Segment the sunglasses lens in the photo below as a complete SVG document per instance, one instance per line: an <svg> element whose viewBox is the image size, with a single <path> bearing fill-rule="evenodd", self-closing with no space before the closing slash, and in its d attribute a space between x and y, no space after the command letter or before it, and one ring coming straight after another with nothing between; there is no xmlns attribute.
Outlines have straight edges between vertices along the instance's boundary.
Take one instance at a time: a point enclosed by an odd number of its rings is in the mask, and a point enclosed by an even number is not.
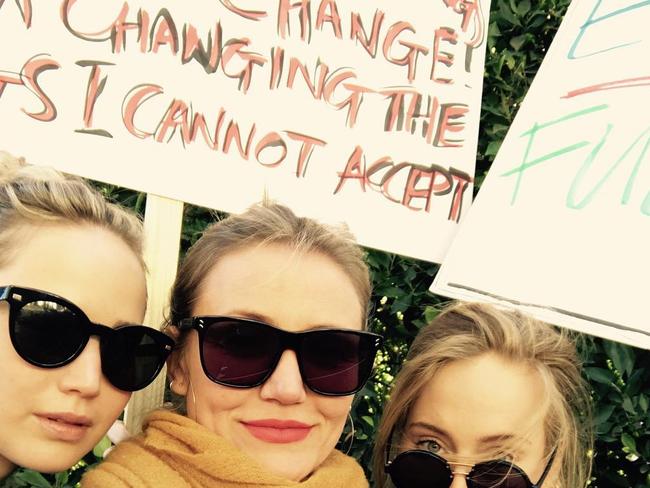
<svg viewBox="0 0 650 488"><path fill-rule="evenodd" d="M207 374L213 381L232 386L243 387L255 386L261 384L268 375L275 362L277 354L280 348L279 338L273 329L267 326L233 320L221 320L208 325L204 332L202 348L202 360Z"/></svg>
<svg viewBox="0 0 650 488"><path fill-rule="evenodd" d="M518 468L507 462L496 461L479 464L475 466L470 476L473 488L531 488L532 486L527 476Z"/></svg>
<svg viewBox="0 0 650 488"><path fill-rule="evenodd" d="M393 462L386 469L392 481L396 488L448 488L451 484L452 478L452 474L444 460L424 451L409 451L397 456Z"/></svg>
<svg viewBox="0 0 650 488"><path fill-rule="evenodd" d="M310 332L304 336L300 352L301 366L303 371L305 383L314 391L328 395L344 395L351 394L359 390L369 377L373 366L375 355L375 338L351 332L327 330Z"/></svg>
<svg viewBox="0 0 650 488"><path fill-rule="evenodd" d="M105 376L115 387L125 391L134 391L144 388L153 381L161 369L167 356L167 352L164 346L157 337L161 333L145 326L126 326L118 329L102 338L101 345L102 369Z"/></svg>
<svg viewBox="0 0 650 488"><path fill-rule="evenodd" d="M11 336L13 344L17 352L22 358L31 363L43 367L55 367L66 363L78 353L85 345L88 338L84 320L71 310L64 306L53 301L35 301L23 305L12 317L12 325Z"/></svg>

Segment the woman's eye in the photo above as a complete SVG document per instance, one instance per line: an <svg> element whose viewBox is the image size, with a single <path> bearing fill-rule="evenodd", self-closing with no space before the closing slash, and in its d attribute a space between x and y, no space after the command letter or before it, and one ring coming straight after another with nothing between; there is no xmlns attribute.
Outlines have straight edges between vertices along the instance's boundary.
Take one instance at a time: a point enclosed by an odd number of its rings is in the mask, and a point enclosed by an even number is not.
<svg viewBox="0 0 650 488"><path fill-rule="evenodd" d="M419 449L426 450L433 453L439 453L442 447L438 442L432 439L426 439L420 441L416 443Z"/></svg>

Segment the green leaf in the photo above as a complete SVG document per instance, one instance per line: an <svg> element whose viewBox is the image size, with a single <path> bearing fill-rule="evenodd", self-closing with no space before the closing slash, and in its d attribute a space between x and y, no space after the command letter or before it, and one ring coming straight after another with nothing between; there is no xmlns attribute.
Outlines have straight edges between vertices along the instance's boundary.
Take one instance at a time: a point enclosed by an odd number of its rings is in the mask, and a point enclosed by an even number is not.
<svg viewBox="0 0 650 488"><path fill-rule="evenodd" d="M583 369L584 370L588 378L599 383L606 384L610 384L615 381L615 377L612 372L608 370L603 368L593 367L588 367Z"/></svg>
<svg viewBox="0 0 650 488"><path fill-rule="evenodd" d="M53 488L50 482L47 481L41 474L30 470L26 470L21 472L16 475L16 478L27 483L29 486L37 488Z"/></svg>
<svg viewBox="0 0 650 488"><path fill-rule="evenodd" d="M643 413L647 413L648 411L649 403L648 398L646 395L642 394L639 397L639 406Z"/></svg>
<svg viewBox="0 0 650 488"><path fill-rule="evenodd" d="M369 252L366 258L369 265L373 268L385 268L389 267L390 263L390 256L386 253L372 250L374 251Z"/></svg>
<svg viewBox="0 0 650 488"><path fill-rule="evenodd" d="M489 26L488 32L488 36L493 37L497 37L501 35L501 32L496 22L491 22Z"/></svg>
<svg viewBox="0 0 650 488"><path fill-rule="evenodd" d="M637 369L632 373L627 382L626 386L625 391L628 396L635 396L639 393L645 382L644 380L648 372L644 369Z"/></svg>
<svg viewBox="0 0 650 488"><path fill-rule="evenodd" d="M55 475L55 484L56 488L66 488L67 483L69 479L69 474L67 471L63 471L58 473Z"/></svg>
<svg viewBox="0 0 650 488"><path fill-rule="evenodd" d="M528 29L530 30L535 29L543 25L546 21L546 15L542 13L535 16L533 20L528 24Z"/></svg>
<svg viewBox="0 0 650 488"><path fill-rule="evenodd" d="M517 6L517 10L516 10L520 17L523 17L530 11L531 7L531 2L528 0L520 0Z"/></svg>
<svg viewBox="0 0 650 488"><path fill-rule="evenodd" d="M510 8L503 0L498 1L499 12L504 19L512 25L521 26L519 19L515 16Z"/></svg>
<svg viewBox="0 0 650 488"><path fill-rule="evenodd" d="M391 287L382 288L378 290L377 289L377 294L381 296L385 296L389 298L396 298L404 296L406 293L400 288L393 286L389 286Z"/></svg>
<svg viewBox="0 0 650 488"><path fill-rule="evenodd" d="M93 449L93 453L96 457L101 459L103 456L106 450L111 447L112 444L110 440L107 436L104 436L99 442Z"/></svg>
<svg viewBox="0 0 650 488"><path fill-rule="evenodd" d="M597 413L594 417L594 421L595 425L599 425L605 423L611 416L616 407L614 404L610 404L599 407Z"/></svg>
<svg viewBox="0 0 650 488"><path fill-rule="evenodd" d="M371 427L374 427L375 423L373 418L369 416L365 415L361 417L364 422Z"/></svg>
<svg viewBox="0 0 650 488"><path fill-rule="evenodd" d="M637 453L636 441L635 440L630 434L626 433L624 433L621 437L621 442L625 448L627 448L629 452L633 453Z"/></svg>
<svg viewBox="0 0 650 488"><path fill-rule="evenodd" d="M629 377L632 373L634 367L635 355L631 347L611 341L604 341L604 348L607 354L612 361L615 367L621 374L625 374Z"/></svg>
<svg viewBox="0 0 650 488"><path fill-rule="evenodd" d="M427 323L429 323L438 315L440 311L437 307L431 306L427 306L424 311L424 316Z"/></svg>
<svg viewBox="0 0 650 488"><path fill-rule="evenodd" d="M633 415L636 414L636 408L635 410L632 400L628 397L624 397L622 405L625 411Z"/></svg>
<svg viewBox="0 0 650 488"><path fill-rule="evenodd" d="M528 35L527 34L523 34L518 36L511 38L509 44L517 51L519 51L524 45L528 39Z"/></svg>
<svg viewBox="0 0 650 488"><path fill-rule="evenodd" d="M501 145L501 141L493 141L489 143L485 153L486 156L495 156L497 153Z"/></svg>

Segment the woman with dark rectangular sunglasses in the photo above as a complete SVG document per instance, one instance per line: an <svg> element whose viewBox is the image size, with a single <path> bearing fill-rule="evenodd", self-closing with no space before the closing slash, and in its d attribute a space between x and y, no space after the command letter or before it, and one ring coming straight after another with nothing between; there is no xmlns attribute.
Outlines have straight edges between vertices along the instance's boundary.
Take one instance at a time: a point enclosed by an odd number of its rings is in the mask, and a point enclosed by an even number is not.
<svg viewBox="0 0 650 488"><path fill-rule="evenodd" d="M157 411L147 419L143 435L118 445L104 463L84 476L82 487L146 487L148 479L155 479L155 487L245 487L365 488L369 485L359 464L335 449L350 410L353 397L369 377L381 337L365 331L370 290L369 274L362 252L345 229L325 227L311 219L296 217L287 207L266 202L212 225L189 251L179 271L172 293L170 330L179 342L168 363L172 391L185 398L187 417L168 411Z"/></svg>
<svg viewBox="0 0 650 488"><path fill-rule="evenodd" d="M589 478L590 468L589 454L592 444L589 392L582 378L575 346L566 333L518 312L499 309L491 305L474 303L455 303L441 313L418 334L398 375L382 419L376 443L374 469L377 487L416 488L584 488Z"/></svg>
<svg viewBox="0 0 650 488"><path fill-rule="evenodd" d="M146 303L145 275L142 257L142 228L138 219L118 206L109 203L80 178L64 175L52 169L25 166L23 161L0 151L0 363L4 377L0 382L0 481L18 465L47 473L67 469L93 448L124 409L131 392L147 385L161 369L174 341L160 332L137 324L142 321Z"/></svg>

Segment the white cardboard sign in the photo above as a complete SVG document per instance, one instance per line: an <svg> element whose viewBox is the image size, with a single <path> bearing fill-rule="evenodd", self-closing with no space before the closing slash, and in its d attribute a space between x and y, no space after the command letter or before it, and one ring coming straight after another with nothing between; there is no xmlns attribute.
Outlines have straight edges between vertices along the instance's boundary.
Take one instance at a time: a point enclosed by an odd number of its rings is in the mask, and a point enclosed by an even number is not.
<svg viewBox="0 0 650 488"><path fill-rule="evenodd" d="M238 212L266 194L291 206L298 214L347 223L362 244L438 262L471 201L489 4L473 0L419 0L356 2L349 0L197 0L189 2L166 2L159 0L0 0L0 147L35 163L51 165L72 173L212 208Z"/></svg>
<svg viewBox="0 0 650 488"><path fill-rule="evenodd" d="M650 348L650 322L647 304L650 293L650 55L650 1L620 1L582 0L573 2L503 144L471 210L448 253L431 291L456 298L496 301L520 307L542 319L581 331L639 347Z"/></svg>

